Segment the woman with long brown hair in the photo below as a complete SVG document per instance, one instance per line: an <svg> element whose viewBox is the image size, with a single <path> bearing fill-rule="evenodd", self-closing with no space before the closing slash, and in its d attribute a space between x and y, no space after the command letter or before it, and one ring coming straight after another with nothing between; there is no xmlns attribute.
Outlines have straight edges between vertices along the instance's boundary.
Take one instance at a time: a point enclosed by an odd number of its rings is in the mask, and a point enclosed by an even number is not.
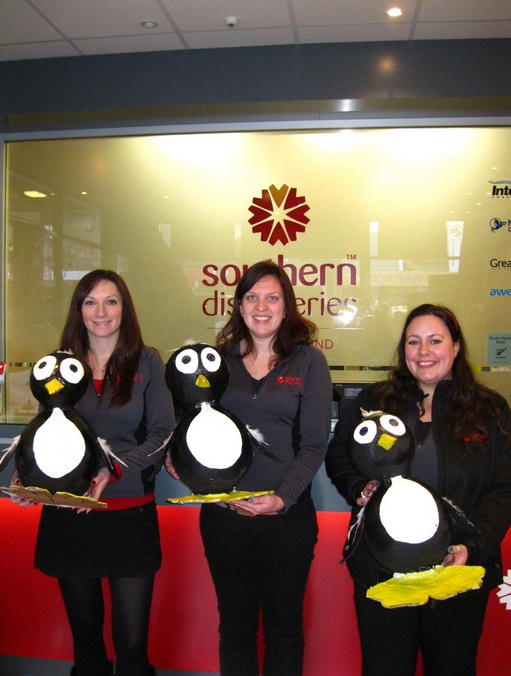
<svg viewBox="0 0 511 676"><path fill-rule="evenodd" d="M371 499L378 487L372 477L361 476L350 463L347 450L354 430L361 418L361 411L382 411L399 416L413 433L416 451L411 467L411 475L429 486L463 511L470 522L459 520L451 535L452 539L439 565L480 565L486 570L481 589L436 602L432 600L421 606L388 609L366 597L367 588L390 578L393 574L377 562L362 536L347 564L355 583L355 602L362 648L364 676L413 676L416 672L417 654L421 651L425 675L471 676L476 673L477 646L482 630L489 591L503 581L500 545L511 523L511 413L505 399L477 381L468 360L466 343L454 313L444 306L424 304L411 311L406 320L396 351L395 363L387 379L364 388L335 428L326 459L327 473L338 490L352 506L351 525L356 522L360 509Z"/></svg>
<svg viewBox="0 0 511 676"><path fill-rule="evenodd" d="M324 458L329 434L332 392L330 375L324 354L312 345L317 327L298 313L293 287L285 272L271 261L260 261L246 270L236 288L233 311L217 342L229 365L230 381L221 403L252 429L257 429L263 435L266 453L255 450L252 466L236 488L250 491L273 490L271 494L221 505L203 505L200 522L205 551L216 589L220 619L220 673L224 676L259 676L257 638L260 613L262 614L265 650L262 672L265 676L301 676L304 646L303 623L303 601L318 531L315 509L311 496L311 483Z"/></svg>
<svg viewBox="0 0 511 676"><path fill-rule="evenodd" d="M157 351L144 345L131 295L123 279L114 271L96 270L85 275L75 287L61 340L62 349L69 350L85 364L90 376L88 388L75 408L89 423L100 438L105 439L119 461L116 465L118 479L114 481L106 468L100 469L86 494L107 503L107 508L92 511L43 507L36 546L35 565L43 572L58 579L73 636L74 658L73 676L105 676L113 673L113 666L108 659L103 637L104 613L102 578L108 578L112 605L112 631L116 657L116 676L149 676L155 673L147 654L148 632L154 577L161 564L160 538L154 492L154 481L151 476L158 450L174 428L174 416L171 398L165 382L163 361Z"/></svg>

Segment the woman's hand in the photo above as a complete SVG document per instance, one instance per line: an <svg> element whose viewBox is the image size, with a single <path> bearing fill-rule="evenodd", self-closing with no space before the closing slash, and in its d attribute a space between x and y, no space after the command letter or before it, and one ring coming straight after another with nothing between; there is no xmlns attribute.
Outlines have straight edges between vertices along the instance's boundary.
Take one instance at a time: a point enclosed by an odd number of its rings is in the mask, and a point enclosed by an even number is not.
<svg viewBox="0 0 511 676"><path fill-rule="evenodd" d="M233 501L231 504L238 510L245 512L249 515L253 516L262 515L271 515L276 514L284 508L284 503L281 498L274 494L270 494L257 497Z"/></svg>
<svg viewBox="0 0 511 676"><path fill-rule="evenodd" d="M174 479L178 480L179 476L174 467L169 454L167 454L164 462L167 473L169 473Z"/></svg>
<svg viewBox="0 0 511 676"><path fill-rule="evenodd" d="M32 499L14 495L11 495L10 498L12 503L17 505L21 507L31 507L36 506L40 504L39 502ZM21 480L19 478L17 470L15 469L10 480L9 485L12 486L22 486Z"/></svg>
<svg viewBox="0 0 511 676"><path fill-rule="evenodd" d="M468 551L465 545L452 545L448 547L448 551L447 555L443 558L442 564L444 567L451 566L462 565L466 565L468 558Z"/></svg>
<svg viewBox="0 0 511 676"><path fill-rule="evenodd" d="M109 471L106 467L102 467L98 472L98 473L91 481L90 487L84 494L84 496L98 500L106 487L110 481L111 475ZM89 513L91 509L85 508L78 508L76 513Z"/></svg>
<svg viewBox="0 0 511 676"><path fill-rule="evenodd" d="M361 493L361 496L357 500L357 505L362 507L366 505L369 501L379 486L380 482L373 479L367 483Z"/></svg>

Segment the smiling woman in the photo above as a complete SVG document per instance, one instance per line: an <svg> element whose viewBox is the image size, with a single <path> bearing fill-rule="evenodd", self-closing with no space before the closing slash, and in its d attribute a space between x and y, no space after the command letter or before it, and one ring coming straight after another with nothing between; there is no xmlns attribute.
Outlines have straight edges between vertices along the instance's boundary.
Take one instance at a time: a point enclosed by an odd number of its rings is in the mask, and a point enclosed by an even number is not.
<svg viewBox="0 0 511 676"><path fill-rule="evenodd" d="M458 321L451 310L443 306L426 303L417 307L408 314L396 349L395 364L386 379L363 389L336 426L325 461L328 476L339 491L352 506L351 527L363 518L365 506L370 505L365 517L376 514L378 530L383 518L381 503L394 475L386 469L380 477L374 468L357 464L350 459L350 440L358 428L362 412L381 411L398 416L413 436L416 452L405 472L445 498L460 511L452 520L449 537L435 554L436 560L425 564L431 572L436 564L443 567L473 565L485 569L482 586L469 594L461 594L437 603L430 599L422 605L387 609L369 597L368 588L390 579L399 562L387 563L371 553L372 541L365 530L347 563L355 584L355 599L363 656L363 673L369 676L414 676L420 646L426 674L441 673L475 674L478 641L481 634L490 590L502 582L501 543L511 523L511 412L505 398L478 383L468 360L466 343ZM400 535L395 541L397 553L404 540ZM378 489L374 490L374 479L381 481Z"/></svg>
<svg viewBox="0 0 511 676"><path fill-rule="evenodd" d="M133 302L128 287L120 275L110 270L96 269L83 276L75 287L61 338L61 345L84 365L87 376L81 398L75 404L75 409L90 425L98 437L106 442L114 454L117 480L112 481L106 466L95 467L95 476L87 479L84 496L104 501L105 510L42 508L34 563L41 572L58 580L73 638L75 666L71 669L71 676L108 676L114 672L104 643L103 578L108 578L112 601L113 640L116 654L116 674L148 676L155 673L148 660L147 646L154 577L161 564L160 535L155 501L153 472L156 454L175 426L171 396L165 383L163 361L158 353L144 344ZM10 483L20 483L16 473Z"/></svg>
<svg viewBox="0 0 511 676"><path fill-rule="evenodd" d="M255 449L250 467L237 486L238 490L267 491L272 493L222 505L202 505L200 522L205 551L217 594L220 617L220 671L225 676L257 676L260 672L258 661L257 638L260 611L262 615L266 647L263 672L283 676L301 676L304 644L303 617L303 600L318 533L315 508L311 495L311 483L323 460L329 433L331 406L331 380L325 357L312 344L316 336L316 326L298 312L292 284L285 271L269 260L256 263L246 270L236 288L231 316L218 336L218 347L230 367L230 380L220 402L251 429L258 430L265 451Z"/></svg>

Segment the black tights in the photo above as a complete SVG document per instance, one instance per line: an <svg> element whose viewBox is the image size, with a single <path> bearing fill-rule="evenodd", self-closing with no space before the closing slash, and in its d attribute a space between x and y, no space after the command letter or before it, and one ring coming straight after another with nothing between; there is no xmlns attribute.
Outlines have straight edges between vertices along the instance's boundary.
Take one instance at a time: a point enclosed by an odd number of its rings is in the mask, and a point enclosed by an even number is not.
<svg viewBox="0 0 511 676"><path fill-rule="evenodd" d="M148 676L153 673L148 661L147 650L149 620L154 580L154 576L134 578L109 578L112 609L112 634L117 659L116 676ZM103 676L111 673L103 637L104 614L104 603L101 578L65 578L58 579L73 637L75 667L77 676Z"/></svg>

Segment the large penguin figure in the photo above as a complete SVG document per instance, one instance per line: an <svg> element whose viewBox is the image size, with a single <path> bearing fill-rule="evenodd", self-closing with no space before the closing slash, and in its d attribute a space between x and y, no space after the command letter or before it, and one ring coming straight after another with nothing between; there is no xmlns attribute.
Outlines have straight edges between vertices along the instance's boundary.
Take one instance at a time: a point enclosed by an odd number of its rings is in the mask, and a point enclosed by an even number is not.
<svg viewBox="0 0 511 676"><path fill-rule="evenodd" d="M166 382L177 405L183 409L183 413L164 451L169 452L173 464L182 482L190 488L195 496L225 493L231 493L250 467L253 456L253 440L248 430L233 414L218 403L228 384L229 373L227 364L216 349L206 344L196 343L183 346L172 355L166 366Z"/></svg>
<svg viewBox="0 0 511 676"><path fill-rule="evenodd" d="M348 451L350 461L357 471L369 478L378 480L380 485L365 507L360 511L358 521L352 528L346 549L346 559L362 534L371 552L380 565L394 573L396 582L383 583L370 589L368 595L389 607L400 605L415 605L425 603L430 596L440 599L480 586L484 568L463 566L442 568L441 563L452 540L451 528L454 524L465 523L467 528L473 529L472 525L457 508L442 498L428 486L410 476L410 470L415 451L413 435L401 419L381 411L362 412L363 418L354 431ZM417 592L417 581L424 581L423 588ZM401 573L413 576L401 578ZM393 597L398 589L397 598Z"/></svg>
<svg viewBox="0 0 511 676"><path fill-rule="evenodd" d="M27 425L21 434L5 452L0 460L0 471L4 469L10 458L14 456L15 464L22 487L9 487L8 492L25 497L30 497L49 504L63 504L71 506L107 506L103 503L96 505L93 499L83 497L96 473L102 460L112 474L116 474L106 443L98 438L88 423L73 407L85 393L88 385L88 377L83 364L68 351L58 350L39 359L31 370L30 385L32 393L42 406L42 410Z"/></svg>

